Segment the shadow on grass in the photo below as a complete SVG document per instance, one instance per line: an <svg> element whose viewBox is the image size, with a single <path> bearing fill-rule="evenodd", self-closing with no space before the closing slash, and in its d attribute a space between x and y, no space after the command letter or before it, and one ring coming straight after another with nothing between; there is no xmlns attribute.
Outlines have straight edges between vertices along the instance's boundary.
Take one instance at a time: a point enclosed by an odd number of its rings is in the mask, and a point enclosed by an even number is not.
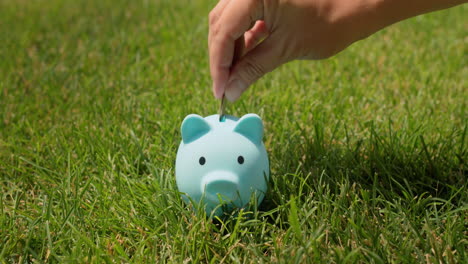
<svg viewBox="0 0 468 264"><path fill-rule="evenodd" d="M313 129L307 130L296 123L299 133L285 136L274 143L275 147L270 152L272 174L268 193L260 208L263 211L269 211L286 202L292 194L299 197L311 192L316 192L321 184L326 184L330 189L331 193L340 193L340 186L345 182L356 184L357 188L372 191L387 199L402 197L411 198L424 194L444 199L452 199L452 203L464 198L459 195L452 197L454 190L466 187L467 171L465 164L467 152L464 143L467 130L466 125L462 131L456 130L446 136L438 136L426 135L423 128L418 128L410 132L393 130L391 120L387 129L377 129L372 121L366 124L366 134L358 136L351 134L344 125L342 128L340 123L336 123L330 133L326 135L324 125L317 121ZM345 140L336 139L340 133L344 136Z"/></svg>

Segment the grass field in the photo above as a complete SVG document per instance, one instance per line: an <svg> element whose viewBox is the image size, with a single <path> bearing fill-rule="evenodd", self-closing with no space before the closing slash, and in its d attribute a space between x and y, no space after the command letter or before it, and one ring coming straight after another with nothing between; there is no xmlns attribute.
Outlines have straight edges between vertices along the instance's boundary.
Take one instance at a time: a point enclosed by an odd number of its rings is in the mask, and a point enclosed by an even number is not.
<svg viewBox="0 0 468 264"><path fill-rule="evenodd" d="M265 200L257 211L245 210L217 221L208 220L202 215L195 215L182 201L175 186L174 161L180 138L180 123L187 114L196 113L205 116L216 113L219 102L212 97L207 51L207 16L216 0L90 1L0 0L0 263L127 263L357 263L466 263L468 259L467 141L467 59L468 5L414 18L386 29L326 61L301 61L284 65L259 82L237 102L228 106L228 113L238 116L251 112L259 114L265 122L265 142L271 163L271 181Z"/></svg>

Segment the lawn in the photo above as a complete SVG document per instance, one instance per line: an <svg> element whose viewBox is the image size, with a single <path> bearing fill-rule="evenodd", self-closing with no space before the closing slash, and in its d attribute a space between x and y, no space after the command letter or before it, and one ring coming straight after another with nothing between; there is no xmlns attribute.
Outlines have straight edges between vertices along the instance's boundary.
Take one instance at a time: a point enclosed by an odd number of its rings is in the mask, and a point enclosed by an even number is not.
<svg viewBox="0 0 468 264"><path fill-rule="evenodd" d="M0 263L167 263L466 263L468 247L467 136L468 124L467 5L422 16L397 24L355 44L334 58L323 61L299 61L284 65L258 82L235 103L227 106L227 113L237 116L255 112L265 121L264 141L270 158L271 178L265 200L257 210L243 210L214 221L194 212L183 203L175 184L174 166L177 149L181 139L180 126L185 115L195 113L205 116L217 113L219 102L212 97L207 50L208 13L217 1L161 0L122 1L0 0Z"/></svg>

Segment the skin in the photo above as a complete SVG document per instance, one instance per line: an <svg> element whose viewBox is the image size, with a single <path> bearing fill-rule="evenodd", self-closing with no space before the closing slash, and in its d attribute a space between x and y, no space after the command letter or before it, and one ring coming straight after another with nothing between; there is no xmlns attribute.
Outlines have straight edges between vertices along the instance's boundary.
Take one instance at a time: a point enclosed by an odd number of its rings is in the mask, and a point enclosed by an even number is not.
<svg viewBox="0 0 468 264"><path fill-rule="evenodd" d="M353 43L369 36L383 28L402 20L422 14L451 7L460 4L468 2L467 0L311 0L221 0L209 14L209 34L208 41L210 60L210 70L213 83L213 92L215 97L219 99L225 94L226 98L231 102L237 100L244 91L259 78L283 64L296 59L325 59L338 53Z"/></svg>

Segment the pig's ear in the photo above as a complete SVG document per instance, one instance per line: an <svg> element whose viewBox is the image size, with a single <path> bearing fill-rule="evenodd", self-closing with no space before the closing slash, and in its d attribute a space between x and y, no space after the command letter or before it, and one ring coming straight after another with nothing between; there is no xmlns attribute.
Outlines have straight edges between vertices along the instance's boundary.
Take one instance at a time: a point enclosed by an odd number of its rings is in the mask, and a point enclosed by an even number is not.
<svg viewBox="0 0 468 264"><path fill-rule="evenodd" d="M190 114L184 119L182 123L181 130L182 138L184 143L187 144L199 138L209 132L211 129L210 125L208 124L204 118L198 115L194 114Z"/></svg>
<svg viewBox="0 0 468 264"><path fill-rule="evenodd" d="M234 132L236 132L246 137L254 143L259 145L262 141L263 133L263 126L262 121L258 115L254 114L247 114L237 121L237 123L234 129Z"/></svg>

